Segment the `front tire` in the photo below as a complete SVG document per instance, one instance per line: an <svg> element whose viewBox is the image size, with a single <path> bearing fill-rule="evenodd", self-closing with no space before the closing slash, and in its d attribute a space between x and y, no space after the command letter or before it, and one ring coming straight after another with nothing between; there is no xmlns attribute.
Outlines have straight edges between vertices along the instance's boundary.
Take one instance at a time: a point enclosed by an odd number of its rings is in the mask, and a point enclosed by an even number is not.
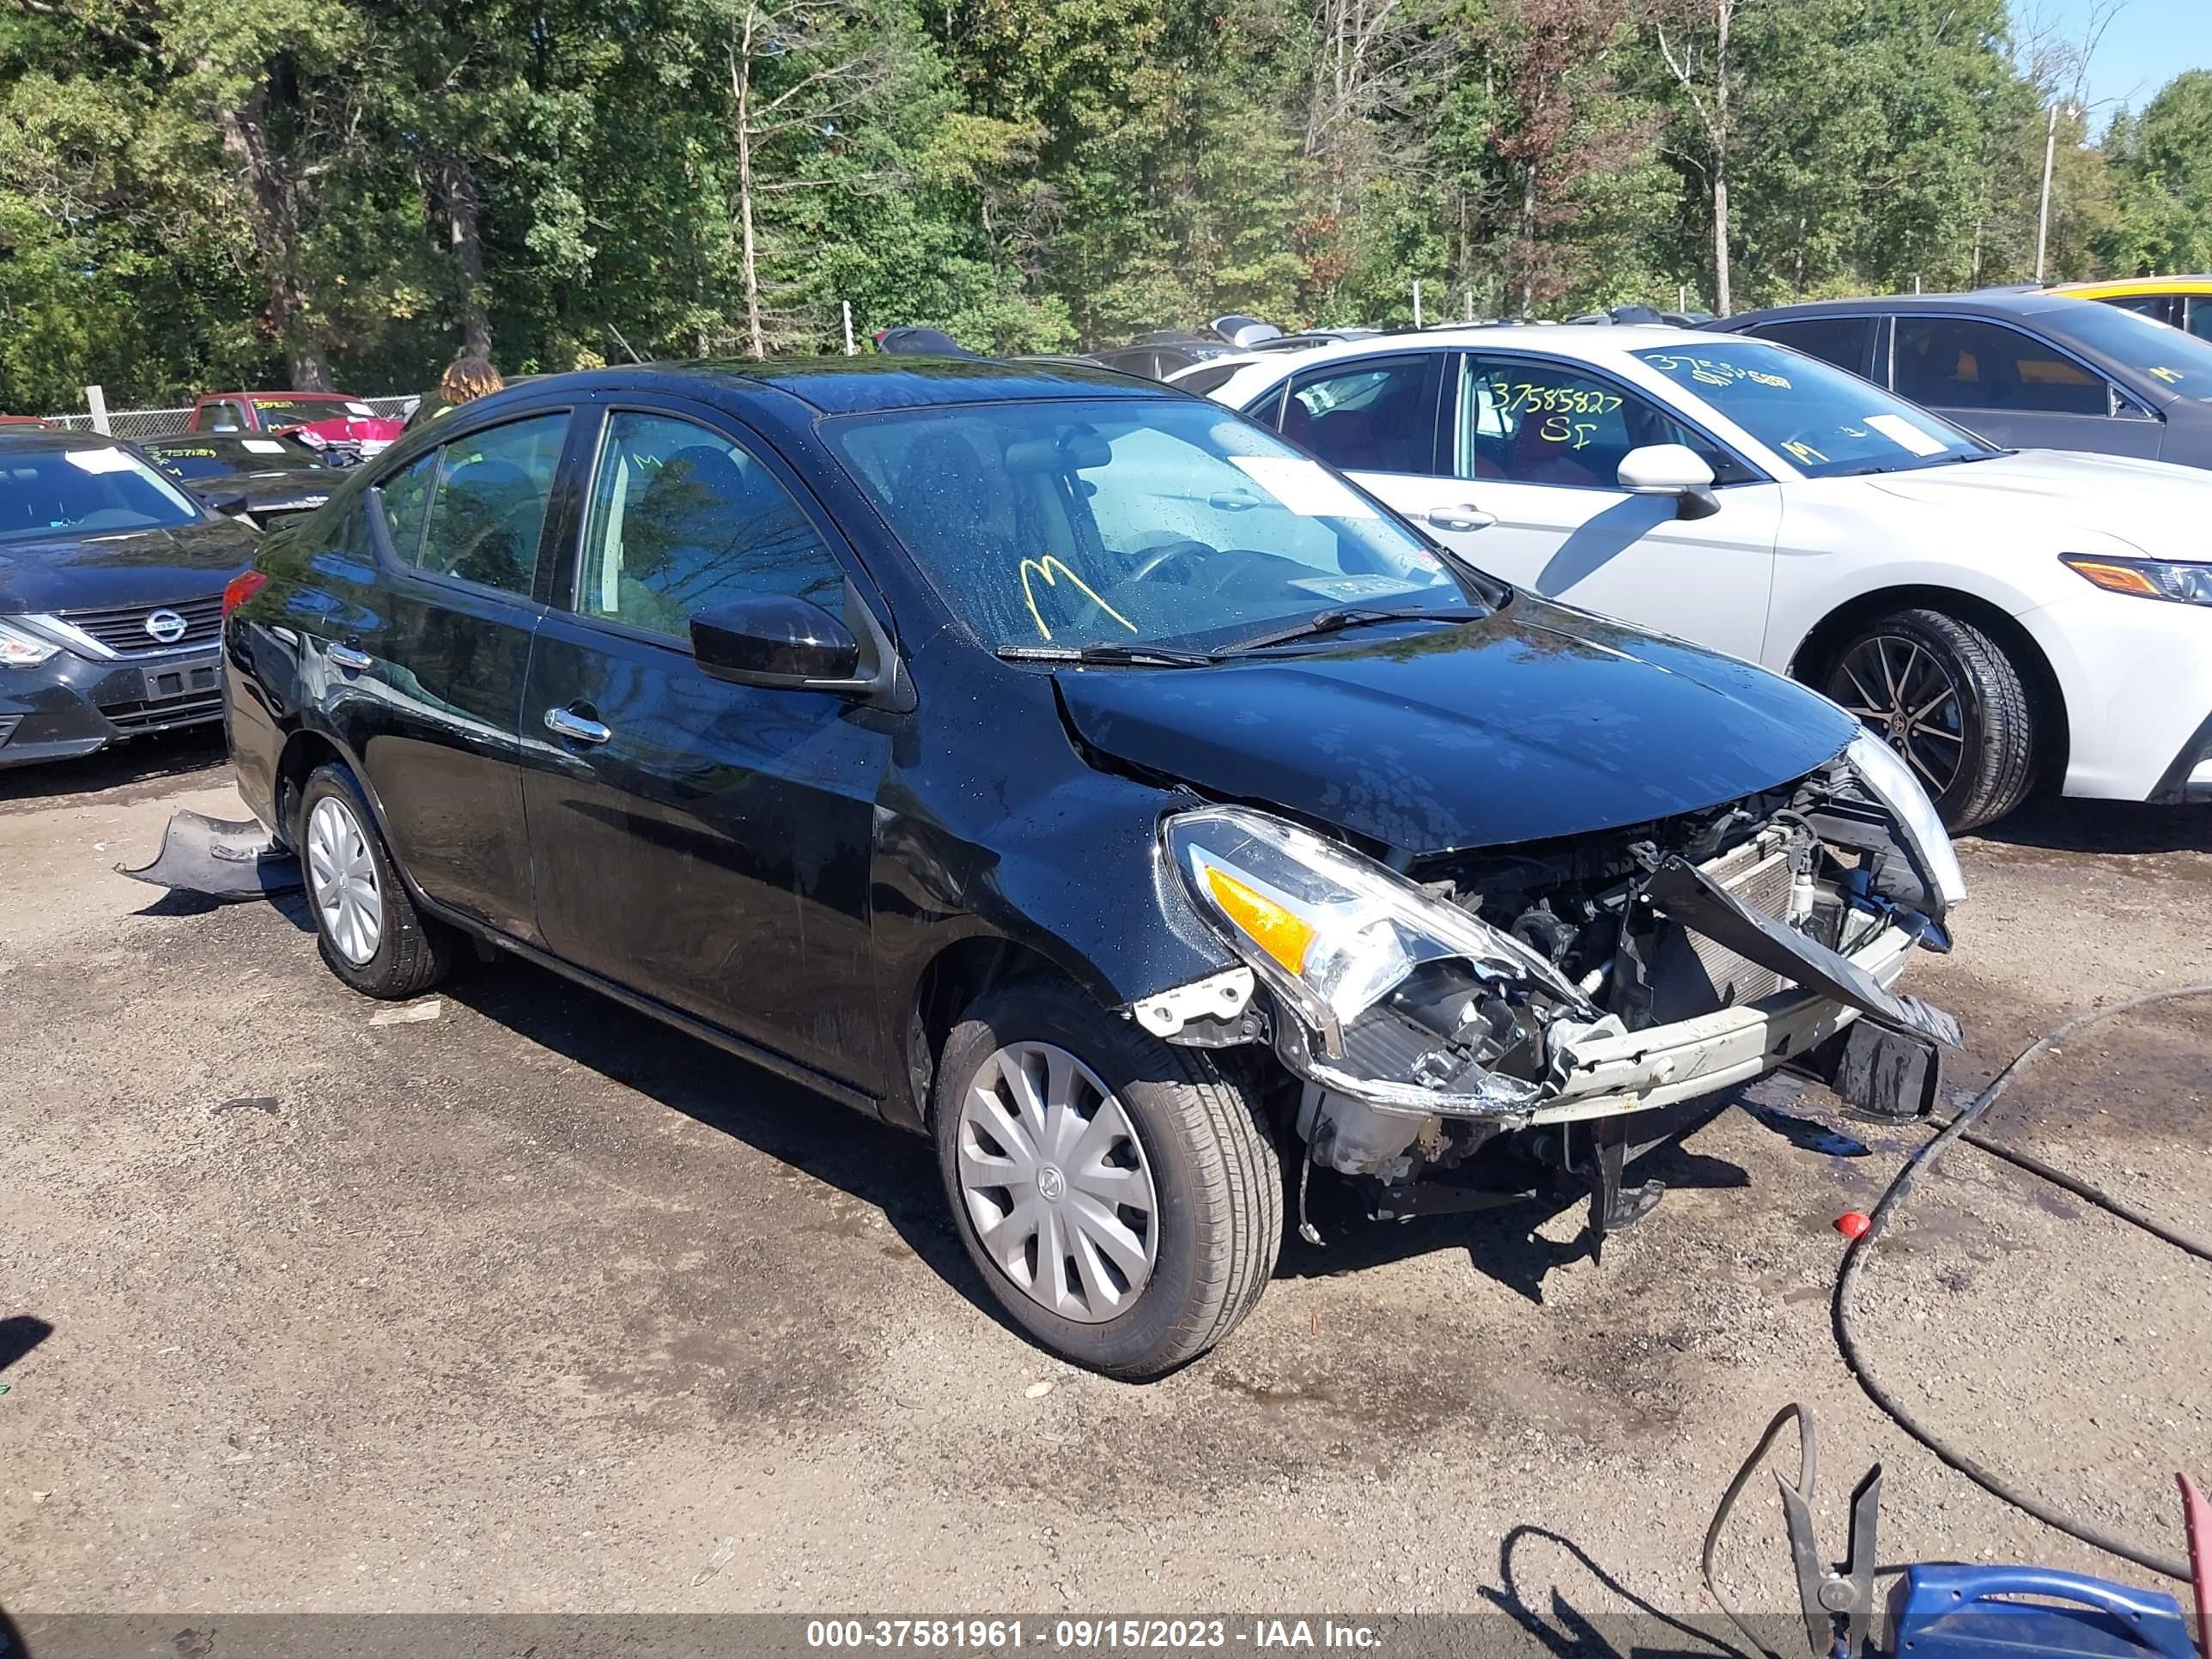
<svg viewBox="0 0 2212 1659"><path fill-rule="evenodd" d="M1280 1166L1255 1103L1201 1051L1166 1044L1103 1011L1073 988L1030 982L987 993L951 1031L938 1067L932 1115L941 1174L967 1254L1009 1317L1041 1345L1077 1364L1131 1381L1158 1376L1214 1346L1255 1307L1273 1269L1284 1227Z"/></svg>
<svg viewBox="0 0 2212 1659"><path fill-rule="evenodd" d="M1917 608L1893 612L1852 633L1832 656L1821 689L1902 754L1923 784L1948 829L1960 833L2002 817L2022 803L2033 781L2037 755L2034 711L2023 677L2001 645L1977 627L1944 611Z"/></svg>
<svg viewBox="0 0 2212 1659"><path fill-rule="evenodd" d="M404 1000L427 991L444 978L452 961L451 930L419 913L398 874L356 779L348 768L333 761L315 769L301 792L297 844L321 957L335 975L355 990L381 1000Z"/></svg>

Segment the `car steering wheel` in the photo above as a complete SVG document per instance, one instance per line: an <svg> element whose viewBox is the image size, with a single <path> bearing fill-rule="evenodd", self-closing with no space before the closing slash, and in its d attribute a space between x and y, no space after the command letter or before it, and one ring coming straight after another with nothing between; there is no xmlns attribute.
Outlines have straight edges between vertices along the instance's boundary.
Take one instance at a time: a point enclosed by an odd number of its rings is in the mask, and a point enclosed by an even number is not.
<svg viewBox="0 0 2212 1659"><path fill-rule="evenodd" d="M1220 550L1192 538L1180 538L1161 544L1146 550L1128 580L1133 582L1146 581L1164 566L1196 556L1218 557Z"/></svg>

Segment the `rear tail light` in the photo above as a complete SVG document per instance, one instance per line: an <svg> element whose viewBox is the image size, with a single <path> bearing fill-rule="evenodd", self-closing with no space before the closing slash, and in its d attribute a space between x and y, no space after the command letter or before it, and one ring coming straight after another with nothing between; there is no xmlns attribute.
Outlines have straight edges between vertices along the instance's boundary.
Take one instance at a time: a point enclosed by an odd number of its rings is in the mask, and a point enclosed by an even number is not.
<svg viewBox="0 0 2212 1659"><path fill-rule="evenodd" d="M226 623L234 611L259 592L267 584L267 575L258 570L249 569L235 576L227 584L222 594L222 616Z"/></svg>

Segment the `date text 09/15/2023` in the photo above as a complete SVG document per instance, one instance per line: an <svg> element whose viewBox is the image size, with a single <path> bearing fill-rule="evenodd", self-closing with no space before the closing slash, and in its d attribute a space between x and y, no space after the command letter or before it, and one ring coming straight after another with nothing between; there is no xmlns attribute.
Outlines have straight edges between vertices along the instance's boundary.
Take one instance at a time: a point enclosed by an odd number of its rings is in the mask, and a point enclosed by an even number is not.
<svg viewBox="0 0 2212 1659"><path fill-rule="evenodd" d="M1375 1651L1381 1646L1380 1633L1368 1625L1321 1619L1132 1618L1037 1620L971 1618L840 1619L809 1620L805 1638L809 1648L822 1650L897 1650L994 1655L1032 1648L1073 1652L1174 1652L1226 1650L1328 1650Z"/></svg>

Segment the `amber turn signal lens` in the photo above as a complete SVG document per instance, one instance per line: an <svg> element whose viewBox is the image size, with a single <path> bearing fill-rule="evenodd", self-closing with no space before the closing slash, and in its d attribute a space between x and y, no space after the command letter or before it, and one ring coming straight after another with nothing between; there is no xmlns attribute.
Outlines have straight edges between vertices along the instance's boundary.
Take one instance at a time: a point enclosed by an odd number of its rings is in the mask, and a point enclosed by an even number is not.
<svg viewBox="0 0 2212 1659"><path fill-rule="evenodd" d="M2100 587L2116 592L2154 598L2167 597L2147 574L2130 565L2069 556L2062 561L2071 568Z"/></svg>
<svg viewBox="0 0 2212 1659"><path fill-rule="evenodd" d="M1316 930L1291 911L1209 863L1202 872L1208 892L1224 914L1287 973L1301 974Z"/></svg>

